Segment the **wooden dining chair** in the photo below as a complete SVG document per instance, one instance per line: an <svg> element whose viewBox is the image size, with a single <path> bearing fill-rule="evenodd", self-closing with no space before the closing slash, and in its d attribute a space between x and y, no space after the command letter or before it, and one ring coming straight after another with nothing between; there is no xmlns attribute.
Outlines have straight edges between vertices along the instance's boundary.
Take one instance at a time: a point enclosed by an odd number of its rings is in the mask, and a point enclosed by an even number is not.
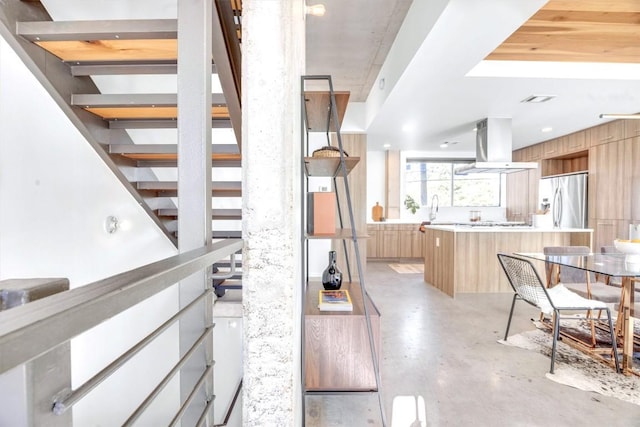
<svg viewBox="0 0 640 427"><path fill-rule="evenodd" d="M497 256L500 264L514 292L512 303L504 339L507 340L516 300L522 300L540 309L545 315L552 316L553 327L552 332L553 338L550 373L554 374L554 369L560 326L561 311L583 311L587 313L593 310L602 310L606 312L612 343L612 357L614 361L616 372L620 372L617 347L610 310L605 302L585 298L568 289L562 283L547 289L532 263L524 258L499 253ZM573 316L568 318L574 320L580 320Z"/></svg>

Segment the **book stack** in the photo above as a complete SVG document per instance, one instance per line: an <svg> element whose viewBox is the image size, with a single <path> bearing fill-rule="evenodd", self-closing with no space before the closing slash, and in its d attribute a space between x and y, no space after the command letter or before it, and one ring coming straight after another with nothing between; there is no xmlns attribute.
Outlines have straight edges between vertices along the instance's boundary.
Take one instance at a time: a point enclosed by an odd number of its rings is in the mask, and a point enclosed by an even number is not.
<svg viewBox="0 0 640 427"><path fill-rule="evenodd" d="M353 311L353 305L348 290L319 290L319 302L318 307L320 311Z"/></svg>

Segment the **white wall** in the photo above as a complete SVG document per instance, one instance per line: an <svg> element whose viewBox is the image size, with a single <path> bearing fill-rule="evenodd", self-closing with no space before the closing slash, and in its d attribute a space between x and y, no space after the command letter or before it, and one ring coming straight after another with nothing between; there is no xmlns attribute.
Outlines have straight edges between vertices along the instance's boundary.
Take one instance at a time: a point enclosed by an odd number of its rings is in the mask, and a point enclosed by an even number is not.
<svg viewBox="0 0 640 427"><path fill-rule="evenodd" d="M176 249L153 223L107 168L3 39L0 43L0 279L24 277L60 276L69 278L74 288L97 280L177 253ZM177 330L170 330L154 346L138 356L121 373L97 388L74 409L75 426L120 425L150 390L142 390L142 377L163 375L178 358ZM97 327L72 341L73 386L78 385L152 329L178 307L176 289L169 290ZM174 382L160 398L151 419L143 420L146 425L167 424L167 414L177 408L178 388ZM107 234L102 227L107 215L117 215L123 226L114 235ZM1 388L0 403L5 401L4 395L13 391Z"/></svg>

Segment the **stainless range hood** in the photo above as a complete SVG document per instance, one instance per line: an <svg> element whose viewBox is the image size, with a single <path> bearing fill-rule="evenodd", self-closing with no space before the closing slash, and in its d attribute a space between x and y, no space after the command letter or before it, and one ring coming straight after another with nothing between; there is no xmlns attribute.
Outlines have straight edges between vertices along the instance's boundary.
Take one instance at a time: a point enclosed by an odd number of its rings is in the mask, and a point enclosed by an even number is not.
<svg viewBox="0 0 640 427"><path fill-rule="evenodd" d="M536 169L538 166L537 162L512 162L512 143L511 118L487 118L477 123L476 146L476 163L463 166L455 170L455 174L460 175L465 175L471 173L508 173L521 171L531 169Z"/></svg>

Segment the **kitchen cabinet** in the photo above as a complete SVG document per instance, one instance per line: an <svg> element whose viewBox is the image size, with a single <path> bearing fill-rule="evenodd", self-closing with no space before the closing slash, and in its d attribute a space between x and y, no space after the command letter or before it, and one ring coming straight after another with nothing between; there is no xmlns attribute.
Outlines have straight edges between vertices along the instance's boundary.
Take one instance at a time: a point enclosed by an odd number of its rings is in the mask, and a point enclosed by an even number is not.
<svg viewBox="0 0 640 427"><path fill-rule="evenodd" d="M588 160L589 138L589 132L585 131L580 131L551 140L545 142L541 144L543 152L543 158L540 164L541 172L540 177L552 176L570 173L574 173L587 171L589 167Z"/></svg>
<svg viewBox="0 0 640 427"><path fill-rule="evenodd" d="M614 239L621 238L626 238L628 235L629 225L630 221L626 220L606 219L601 219L589 218L589 227L594 230L593 248L591 249L595 252L600 252L603 246L613 246Z"/></svg>
<svg viewBox="0 0 640 427"><path fill-rule="evenodd" d="M368 235L367 244L367 257L371 259L423 258L423 240L424 234L420 232L418 223L400 224L380 223L378 224L367 224L367 231Z"/></svg>
<svg viewBox="0 0 640 427"><path fill-rule="evenodd" d="M531 210L529 196L530 191L529 178L529 171L521 171L519 172L513 172L506 175L506 212L507 220L512 221L520 220L517 218L525 218L526 216Z"/></svg>
<svg viewBox="0 0 640 427"><path fill-rule="evenodd" d="M596 219L630 219L631 213L631 203L632 149L632 140L622 140L591 147L589 157L589 185L588 189L589 197L589 217Z"/></svg>
<svg viewBox="0 0 640 427"><path fill-rule="evenodd" d="M423 233L420 232L418 224L401 224L400 229L399 254L400 258L423 258L422 243Z"/></svg>
<svg viewBox="0 0 640 427"><path fill-rule="evenodd" d="M561 143L562 147L561 151L563 154L583 151L589 148L588 134L587 130L573 133L561 138Z"/></svg>
<svg viewBox="0 0 640 427"><path fill-rule="evenodd" d="M522 161L531 162L535 161L539 161L542 157L542 144L534 144L536 145L529 146L524 149L524 155L522 159Z"/></svg>
<svg viewBox="0 0 640 427"><path fill-rule="evenodd" d="M631 146L631 178L629 194L631 202L631 220L635 223L640 222L640 137L635 137L628 140L628 142ZM639 120L628 120L635 122L639 122Z"/></svg>
<svg viewBox="0 0 640 427"><path fill-rule="evenodd" d="M538 185L540 177L582 171L588 171L588 207L589 227L594 229L594 250L599 251L600 246L612 246L614 238L626 238L628 234L628 223L640 221L640 150L640 130L640 120L617 120L549 141L537 144L514 151L514 161L540 161L540 169L507 175L506 182L507 220L520 220L519 215L534 212L538 207Z"/></svg>
<svg viewBox="0 0 640 427"><path fill-rule="evenodd" d="M560 154L560 139L552 139L542 143L542 158L544 159L556 157Z"/></svg>
<svg viewBox="0 0 640 427"><path fill-rule="evenodd" d="M585 131L589 133L590 146L593 147L598 145L605 144L624 139L625 137L625 130L624 121L620 120L615 120L610 122L604 123L601 125L590 128Z"/></svg>
<svg viewBox="0 0 640 427"><path fill-rule="evenodd" d="M368 234L367 243L367 258L377 258L379 257L378 253L379 227L377 224L367 224L367 236Z"/></svg>
<svg viewBox="0 0 640 427"><path fill-rule="evenodd" d="M531 252L539 252L544 246L591 246L592 238L592 231L560 230L545 230L537 229L515 230L508 227L486 227L478 228L447 226L427 226L425 238L424 281L452 297L459 293L513 292L496 258L496 253ZM541 265L538 271L544 271Z"/></svg>
<svg viewBox="0 0 640 427"><path fill-rule="evenodd" d="M640 137L640 120L624 120L623 122L625 139L631 138L635 138Z"/></svg>
<svg viewBox="0 0 640 427"><path fill-rule="evenodd" d="M378 235L379 238L378 243L378 253L380 258L399 258L399 244L400 242L399 225L395 224L387 224L381 229Z"/></svg>
<svg viewBox="0 0 640 427"><path fill-rule="evenodd" d="M582 172L588 171L589 167L588 158L588 151L583 151L565 154L551 159L543 159L541 162L541 176L543 177Z"/></svg>

